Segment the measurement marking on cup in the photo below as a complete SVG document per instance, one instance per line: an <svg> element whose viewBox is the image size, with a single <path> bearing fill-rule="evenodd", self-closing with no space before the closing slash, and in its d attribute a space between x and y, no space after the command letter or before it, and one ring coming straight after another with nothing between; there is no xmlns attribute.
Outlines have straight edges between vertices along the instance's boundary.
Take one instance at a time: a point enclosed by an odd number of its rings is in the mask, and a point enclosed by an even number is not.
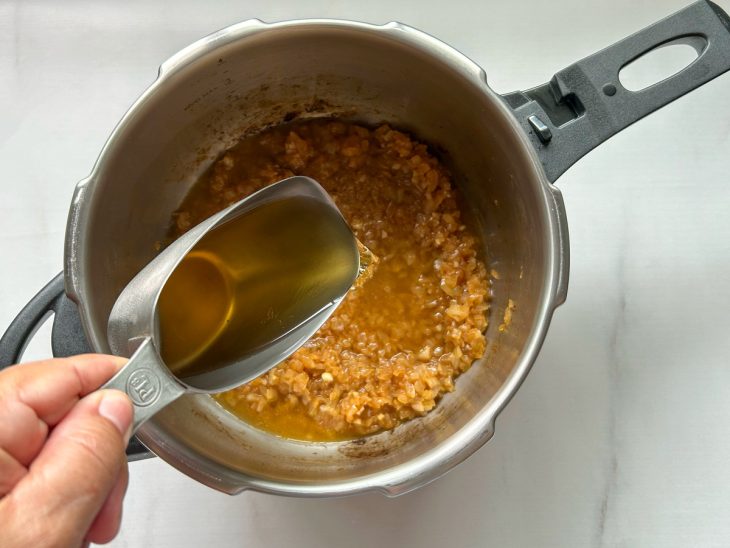
<svg viewBox="0 0 730 548"><path fill-rule="evenodd" d="M127 380L127 392L137 406L144 407L154 403L158 398L160 394L160 382L156 375L149 369L140 369L133 372Z"/></svg>

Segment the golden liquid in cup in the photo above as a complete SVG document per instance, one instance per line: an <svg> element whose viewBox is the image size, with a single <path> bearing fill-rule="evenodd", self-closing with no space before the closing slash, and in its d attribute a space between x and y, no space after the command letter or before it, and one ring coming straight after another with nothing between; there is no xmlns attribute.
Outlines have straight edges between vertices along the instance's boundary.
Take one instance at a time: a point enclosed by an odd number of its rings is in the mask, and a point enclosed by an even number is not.
<svg viewBox="0 0 730 548"><path fill-rule="evenodd" d="M158 301L158 315L161 356L173 373L183 380L233 363L262 349L346 293L358 276L359 252L351 231L339 214L326 204L309 197L290 197L259 206L214 229L203 237L178 265L164 286ZM372 257L363 246L363 264L372 264Z"/></svg>

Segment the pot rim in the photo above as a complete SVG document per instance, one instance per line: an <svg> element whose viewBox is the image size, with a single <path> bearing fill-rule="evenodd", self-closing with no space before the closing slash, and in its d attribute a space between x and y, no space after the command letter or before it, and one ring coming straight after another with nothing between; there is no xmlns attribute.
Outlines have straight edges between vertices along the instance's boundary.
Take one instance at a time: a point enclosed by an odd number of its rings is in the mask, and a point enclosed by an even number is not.
<svg viewBox="0 0 730 548"><path fill-rule="evenodd" d="M496 418L520 387L536 359L547 332L554 309L566 299L569 261L567 222L561 192L549 183L539 159L518 121L499 95L489 87L485 71L461 52L425 32L397 22L380 25L337 19L302 19L270 23L252 19L229 26L196 41L161 64L158 77L126 112L107 140L89 176L77 184L72 201L66 231L64 262L66 293L78 306L84 330L91 345L97 351L106 346L90 327L92 322L85 302L87 293L83 273L86 262L83 239L95 201L95 180L114 144L125 131L133 117L163 83L185 67L220 47L271 30L310 27L328 27L380 34L418 49L444 62L470 81L491 99L522 144L522 153L530 164L541 191L541 204L546 232L543 236L546 253L547 267L534 326L513 369L495 395L472 419L445 442L412 460L381 472L348 480L317 484L301 484L252 477L229 469L162 434L149 422L138 431L137 437L158 456L194 479L219 490L232 494L248 489L277 494L320 497L346 495L368 491L378 491L390 496L400 495L433 481L467 458L493 436Z"/></svg>

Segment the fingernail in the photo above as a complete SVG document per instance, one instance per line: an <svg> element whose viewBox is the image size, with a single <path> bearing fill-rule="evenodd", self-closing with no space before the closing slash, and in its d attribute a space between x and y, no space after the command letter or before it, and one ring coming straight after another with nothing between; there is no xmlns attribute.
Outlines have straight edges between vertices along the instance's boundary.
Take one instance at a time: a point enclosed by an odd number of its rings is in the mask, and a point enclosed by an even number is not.
<svg viewBox="0 0 730 548"><path fill-rule="evenodd" d="M115 390L109 390L104 392L103 398L99 404L98 411L101 416L111 421L117 428L124 438L125 444L127 443L131 435L131 429L133 417L133 411L131 403L128 397L122 392Z"/></svg>

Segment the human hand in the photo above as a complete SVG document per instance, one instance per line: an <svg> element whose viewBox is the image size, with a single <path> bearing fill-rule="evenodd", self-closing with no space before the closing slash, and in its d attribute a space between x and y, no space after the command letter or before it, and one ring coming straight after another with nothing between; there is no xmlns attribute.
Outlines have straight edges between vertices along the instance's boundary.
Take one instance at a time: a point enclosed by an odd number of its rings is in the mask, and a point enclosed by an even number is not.
<svg viewBox="0 0 730 548"><path fill-rule="evenodd" d="M117 534L121 519L122 501L127 487L128 473L124 450L131 433L133 410L127 395L115 390L95 391L126 363L126 359L101 355L85 355L68 358L48 360L12 366L0 372L0 547L64 547L109 542Z"/></svg>

